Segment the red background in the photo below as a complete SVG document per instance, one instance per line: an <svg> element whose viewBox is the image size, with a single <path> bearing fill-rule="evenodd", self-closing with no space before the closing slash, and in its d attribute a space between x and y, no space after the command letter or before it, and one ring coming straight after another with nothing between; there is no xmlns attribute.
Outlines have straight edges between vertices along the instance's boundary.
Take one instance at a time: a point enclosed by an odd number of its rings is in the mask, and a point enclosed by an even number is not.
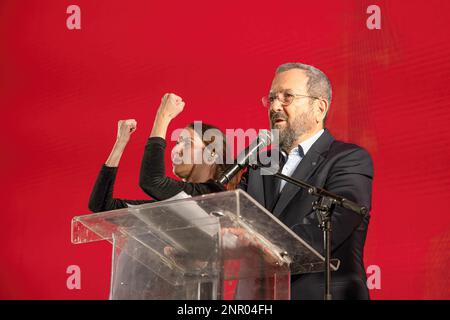
<svg viewBox="0 0 450 320"><path fill-rule="evenodd" d="M381 269L381 289L370 291L373 299L411 299L450 298L450 282L447 271L450 266L450 218L449 213L450 169L450 121L449 102L450 50L448 26L450 2L433 0L421 1L256 1L60 1L30 1L0 0L0 101L1 105L0 164L1 172L0 299L106 299L109 291L110 245L106 242L75 246L70 243L70 221L74 215L88 214L87 203L94 181L114 142L118 119L136 118L138 129L123 155L114 196L131 199L147 198L138 185L140 162L161 96L166 92L176 92L187 102L185 110L172 124L170 130L181 127L193 120L202 120L226 128L267 128L267 114L260 104L260 97L267 93L276 66L282 63L300 61L317 66L329 76L333 84L334 95L328 127L336 137L362 145L371 152L375 165L372 217L365 254L366 265L378 265ZM368 30L366 8L372 4L381 6L382 30ZM66 9L72 3L81 7L81 30L68 30ZM66 269L70 264L81 267L81 290L68 290Z"/></svg>

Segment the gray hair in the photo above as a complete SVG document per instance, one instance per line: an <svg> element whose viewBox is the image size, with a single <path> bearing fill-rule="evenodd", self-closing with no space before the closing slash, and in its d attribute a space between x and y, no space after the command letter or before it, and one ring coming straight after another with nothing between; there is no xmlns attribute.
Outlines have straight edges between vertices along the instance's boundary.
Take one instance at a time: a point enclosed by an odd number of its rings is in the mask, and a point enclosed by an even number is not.
<svg viewBox="0 0 450 320"><path fill-rule="evenodd" d="M308 78L307 85L307 93L312 96L323 98L327 101L329 106L331 105L332 95L332 90L331 83L329 79L322 71L318 69L313 66L301 63L286 63L279 66L276 70L276 74L277 74L293 69L299 69L304 70ZM328 115L328 109L323 121L324 126Z"/></svg>

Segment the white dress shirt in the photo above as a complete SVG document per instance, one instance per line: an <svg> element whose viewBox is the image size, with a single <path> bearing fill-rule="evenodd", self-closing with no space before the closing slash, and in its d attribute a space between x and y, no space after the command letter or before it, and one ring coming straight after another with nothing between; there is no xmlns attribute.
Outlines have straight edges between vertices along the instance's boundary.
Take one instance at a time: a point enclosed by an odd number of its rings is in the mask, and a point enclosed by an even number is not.
<svg viewBox="0 0 450 320"><path fill-rule="evenodd" d="M324 132L324 128L314 135L301 143L296 147L292 149L287 157L287 161L283 167L281 173L287 176L291 176L303 158L312 146ZM280 185L280 193L286 183L286 180L281 180ZM286 152L282 151L283 156L286 157Z"/></svg>

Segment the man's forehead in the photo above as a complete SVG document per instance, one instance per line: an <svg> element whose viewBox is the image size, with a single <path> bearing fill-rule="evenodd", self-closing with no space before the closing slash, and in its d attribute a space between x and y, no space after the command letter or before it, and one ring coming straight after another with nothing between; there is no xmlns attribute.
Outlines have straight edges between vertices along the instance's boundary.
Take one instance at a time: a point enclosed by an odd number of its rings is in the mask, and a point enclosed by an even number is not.
<svg viewBox="0 0 450 320"><path fill-rule="evenodd" d="M307 84L308 78L304 70L298 69L292 69L276 74L272 82L271 91L276 91L292 89L295 90L303 90Z"/></svg>

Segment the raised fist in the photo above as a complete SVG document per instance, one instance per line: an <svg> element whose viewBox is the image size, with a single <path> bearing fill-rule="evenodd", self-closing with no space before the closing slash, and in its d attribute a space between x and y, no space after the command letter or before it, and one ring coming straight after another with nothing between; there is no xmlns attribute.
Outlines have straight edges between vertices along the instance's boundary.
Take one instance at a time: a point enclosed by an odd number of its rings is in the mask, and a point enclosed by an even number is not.
<svg viewBox="0 0 450 320"><path fill-rule="evenodd" d="M137 123L135 119L128 119L126 120L120 120L118 121L118 125L117 140L121 142L127 143L129 140L131 135L135 130L136 132Z"/></svg>
<svg viewBox="0 0 450 320"><path fill-rule="evenodd" d="M176 117L177 115L183 111L185 104L185 103L182 99L182 98L172 93L167 93L162 97L161 102L158 111L159 114L169 118L172 119Z"/></svg>

